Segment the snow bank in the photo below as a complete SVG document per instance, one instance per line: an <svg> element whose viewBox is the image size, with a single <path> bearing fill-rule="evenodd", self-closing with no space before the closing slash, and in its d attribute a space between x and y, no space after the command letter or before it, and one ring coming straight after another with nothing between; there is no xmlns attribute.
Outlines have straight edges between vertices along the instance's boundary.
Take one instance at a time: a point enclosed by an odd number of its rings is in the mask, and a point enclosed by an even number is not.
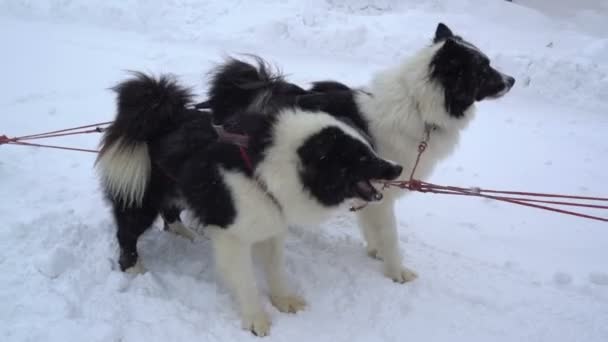
<svg viewBox="0 0 608 342"><path fill-rule="evenodd" d="M604 0L578 0L574 2L570 0L516 0L517 3L527 7L533 8L554 17L560 19L561 24L570 30L583 31L590 35L594 35L600 38L606 38L608 34L606 31L606 21L608 18L608 1Z"/></svg>
<svg viewBox="0 0 608 342"><path fill-rule="evenodd" d="M598 37L591 34L608 32L608 21L589 18L605 18L606 4L575 8L563 1L523 0L522 4L542 9L550 9L549 16L514 3L498 0L456 0L408 1L386 0L366 1L362 0L258 1L202 1L198 0L146 1L131 0L119 1L87 0L75 1L51 0L1 0L0 11L20 16L62 22L75 22L148 34L160 39L187 42L194 45L209 44L224 44L228 53L251 52L263 55L269 47L286 51L307 51L339 61L354 56L379 68L428 43L437 22L444 21L496 58L496 63L519 80L518 86L533 95L540 95L549 100L588 108L605 107L603 100L608 97L608 36ZM572 24L563 17L553 15L557 7L576 14L577 22L593 28L587 34L574 31ZM492 27L492 35L488 34L484 27Z"/></svg>

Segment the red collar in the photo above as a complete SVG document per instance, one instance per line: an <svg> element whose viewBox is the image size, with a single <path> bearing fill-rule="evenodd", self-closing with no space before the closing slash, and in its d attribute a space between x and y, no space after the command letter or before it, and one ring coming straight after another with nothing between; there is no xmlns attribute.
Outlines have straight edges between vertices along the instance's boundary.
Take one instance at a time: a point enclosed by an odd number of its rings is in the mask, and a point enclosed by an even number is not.
<svg viewBox="0 0 608 342"><path fill-rule="evenodd" d="M253 172L253 165L249 156L247 152L247 148L249 144L249 136L243 134L233 133L226 131L223 127L218 125L213 126L218 136L218 141L223 142L229 143L238 146L241 157L249 170Z"/></svg>

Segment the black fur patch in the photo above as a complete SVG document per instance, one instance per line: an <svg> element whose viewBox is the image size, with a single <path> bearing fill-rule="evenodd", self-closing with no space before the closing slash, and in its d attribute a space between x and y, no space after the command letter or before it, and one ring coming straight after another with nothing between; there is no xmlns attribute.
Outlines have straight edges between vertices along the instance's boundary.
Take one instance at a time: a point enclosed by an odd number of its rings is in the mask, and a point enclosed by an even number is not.
<svg viewBox="0 0 608 342"><path fill-rule="evenodd" d="M208 94L209 99L206 103L213 112L215 123L220 124L224 122L230 117L238 113L242 114L251 111L268 114L276 114L280 109L293 104L297 95L306 94L305 90L294 84L286 82L280 73L272 71L272 67L264 60L255 56L251 56L257 61L255 65L236 59L231 59L214 70Z"/></svg>
<svg viewBox="0 0 608 342"><path fill-rule="evenodd" d="M154 223L160 212L168 211L172 209L169 199L173 197L175 192L175 185L172 180L156 166L153 166L151 178L140 206L124 206L121 202L117 202L110 196L105 196L112 204L115 221L117 225L117 229L116 234L120 249L119 265L122 271L134 266L138 258L137 245L138 238Z"/></svg>
<svg viewBox="0 0 608 342"><path fill-rule="evenodd" d="M309 91L309 94L298 97L297 105L305 109L310 109L323 111L346 123L350 126L356 129L373 145L374 143L369 131L369 124L359 109L355 99L356 91L339 82L333 81L323 81L319 82L314 82L312 87Z"/></svg>
<svg viewBox="0 0 608 342"><path fill-rule="evenodd" d="M437 51L430 64L430 78L440 84L444 88L445 104L446 110L452 117L459 118L464 116L464 112L476 101L480 101L487 97L495 97L505 92L513 85L514 81L512 77L504 75L490 66L490 60L474 46L460 37L453 34L451 30L445 25L440 23L437 28L433 42L438 43L445 41L444 45Z"/></svg>
<svg viewBox="0 0 608 342"><path fill-rule="evenodd" d="M310 111L323 111L339 119L357 129L365 136L369 137L369 131L368 124L359 110L355 100L355 91L344 84L334 81L325 81L315 82L310 89L306 90L292 83L287 82L280 73L273 72L269 64L259 57L254 56L257 66L237 59L232 59L212 71L213 77L208 95L210 99L200 105L212 109L215 123L222 123L235 114L242 115L247 112L256 112L271 116L277 114L282 108L297 107Z"/></svg>
<svg viewBox="0 0 608 342"><path fill-rule="evenodd" d="M236 210L234 206L232 196L228 188L224 182L217 164L212 157L223 149L215 147L209 150L194 154L190 159L183 163L178 182L181 192L189 206L200 222L205 225L215 225L221 227L226 227L233 223L236 217ZM236 156L223 154L223 156L232 159L239 158Z"/></svg>
<svg viewBox="0 0 608 342"><path fill-rule="evenodd" d="M218 141L209 116L192 111L182 117L182 121L175 130L158 141L151 153L153 158L165 171L173 173L177 182L176 187L200 222L205 225L213 225L221 227L227 227L233 223L237 214L233 204L232 196L220 173L220 168L230 171L236 171L253 178L253 173L243 158L238 146L228 143ZM231 132L249 135L250 143L246 151L254 167L261 160L264 148L270 141L271 121L268 117L252 113L230 119L224 128Z"/></svg>
<svg viewBox="0 0 608 342"><path fill-rule="evenodd" d="M176 113L181 111L191 102L192 96L190 90L179 85L173 75L162 75L157 78L138 72L133 72L133 77L112 88L118 95L117 100L117 115L114 122L106 130L102 139L102 146L109 146L121 136L129 142L146 142L166 131L167 125L173 120L172 116Z"/></svg>
<svg viewBox="0 0 608 342"><path fill-rule="evenodd" d="M338 91L352 91L352 89L346 85L342 83L336 81L330 80L322 81L313 82L313 85L310 90L312 92L319 92L326 93Z"/></svg>
<svg viewBox="0 0 608 342"><path fill-rule="evenodd" d="M166 171L174 174L180 194L202 224L223 227L227 227L233 223L237 214L233 204L232 196L220 173L220 168L230 171L236 171L253 178L253 171L245 161L237 145L218 141L216 133L212 126L210 116L193 111L188 111L176 128L157 142L151 152L152 158ZM251 113L229 119L224 127L230 132L249 135L250 143L246 151L254 167L261 160L264 148L270 141L271 118Z"/></svg>
<svg viewBox="0 0 608 342"><path fill-rule="evenodd" d="M189 159L196 153L207 149L217 141L218 136L212 125L212 117L208 114L182 108L181 110L174 113L174 119L171 124L167 124L167 132L163 135L152 141L148 145L151 158L156 165L160 165L168 173L177 177L180 168L183 161Z"/></svg>

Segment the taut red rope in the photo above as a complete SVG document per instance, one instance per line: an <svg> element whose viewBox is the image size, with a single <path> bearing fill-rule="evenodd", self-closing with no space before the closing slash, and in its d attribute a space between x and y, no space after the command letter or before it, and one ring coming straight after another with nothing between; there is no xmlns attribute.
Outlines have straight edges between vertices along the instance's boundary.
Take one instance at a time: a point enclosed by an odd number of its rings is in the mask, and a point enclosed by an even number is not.
<svg viewBox="0 0 608 342"><path fill-rule="evenodd" d="M577 202L555 201L521 197L511 197L513 191L506 191L490 190L475 188L466 188L450 186L444 186L426 182L406 180L407 181L398 181L380 182L386 186L392 186L413 191L428 193L451 195L471 196L491 199L556 212L595 220L599 221L608 222L608 218L585 214L539 204L535 203L581 207L607 210L608 205L600 205ZM515 192L520 196L557 198L587 200L588 201L601 201L608 204L608 198L594 197L576 196L553 194L549 194L526 192ZM507 196L488 195L484 193L502 194Z"/></svg>
<svg viewBox="0 0 608 342"><path fill-rule="evenodd" d="M98 153L98 150L62 146L41 144L27 142L28 140L32 140L66 136L90 133L99 133L103 132L105 128L101 127L113 123L111 122L105 122L89 125L80 126L72 128L58 130L42 133L10 138L5 135L0 136L0 145L6 144L27 146L42 147L57 149L77 151L85 152ZM96 127L92 129L88 129L86 128Z"/></svg>
<svg viewBox="0 0 608 342"><path fill-rule="evenodd" d="M419 143L418 152L409 180L401 181L381 181L384 187L392 186L417 192L452 195L471 196L491 199L565 214L599 221L608 222L608 218L591 215L538 204L537 203L565 206L572 206L607 210L608 205L601 205L569 201L561 201L542 199L537 198L566 199L592 201L600 201L608 204L608 198L598 197L566 195L559 194L539 193L515 191L507 191L476 188L466 188L451 186L445 186L416 180L414 176L422 155L425 151L428 145L430 138L430 131L427 127L425 131L425 139Z"/></svg>
<svg viewBox="0 0 608 342"><path fill-rule="evenodd" d="M481 197L550 211L604 222L608 222L607 218L570 211L546 205L582 207L603 210L608 210L608 198L600 197L514 191L495 190L476 188L466 188L451 186L445 186L416 180L414 176L422 155L428 146L430 138L431 127L426 127L424 140L420 142L416 159L408 180L400 181L378 181L385 187L395 187L425 193ZM113 123L109 121L100 123L30 135L9 138L5 135L0 135L0 145L6 144L41 147L94 153L98 153L98 150L51 145L32 143L26 140L32 140L90 133L100 133L105 130L104 126ZM252 167L250 159L246 152L248 136L226 132L221 128L215 127L221 140L233 143L238 146L241 156L248 167ZM572 201L565 201L565 199L600 202L606 204L594 204ZM350 210L359 210L365 206L357 207Z"/></svg>

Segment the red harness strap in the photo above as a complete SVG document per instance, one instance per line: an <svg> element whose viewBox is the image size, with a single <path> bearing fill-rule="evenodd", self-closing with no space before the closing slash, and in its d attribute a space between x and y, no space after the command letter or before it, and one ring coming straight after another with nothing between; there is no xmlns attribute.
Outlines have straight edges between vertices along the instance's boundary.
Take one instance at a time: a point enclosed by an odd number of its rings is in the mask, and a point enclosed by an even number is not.
<svg viewBox="0 0 608 342"><path fill-rule="evenodd" d="M568 202L563 199L608 202L608 198L525 192L492 190L473 188L465 188L439 185L416 180L414 176L422 155L426 150L430 137L430 133L434 128L428 125L425 129L425 136L418 146L418 153L408 181L378 181L386 187L391 186L418 192L482 197L566 214L601 221L608 222L608 218L599 217L552 207L539 204L546 204L583 207L608 210L608 205L601 205L577 202ZM112 122L105 122L95 124L59 130L38 134L10 138L5 135L0 135L0 145L6 144L43 147L97 153L97 150L38 144L23 141L88 133L98 133L103 132L105 128L101 127ZM253 171L253 164L247 152L247 148L250 138L246 135L227 132L220 126L214 126L218 136L218 140L233 144L238 146L240 155L248 170ZM258 183L266 189L265 184L258 179ZM547 200L547 198L562 199L561 201L553 200ZM353 212L364 207L352 208ZM275 198L269 193L270 198ZM528 198L523 196L533 197Z"/></svg>
<svg viewBox="0 0 608 342"><path fill-rule="evenodd" d="M227 143L238 146L239 151L240 155L247 168L251 171L253 171L253 164L247 152L247 148L249 144L249 136L244 134L232 133L225 130L222 126L218 125L214 125L213 127L218 135L218 141Z"/></svg>
<svg viewBox="0 0 608 342"><path fill-rule="evenodd" d="M245 147L241 146L238 146L241 157L249 170L252 171L253 171L253 165Z"/></svg>
<svg viewBox="0 0 608 342"><path fill-rule="evenodd" d="M608 218L590 215L548 206L545 204L582 207L607 210L608 206L577 202L571 202L563 201L563 199L569 199L592 201L600 201L608 203L608 198L565 195L556 194L511 191L489 190L478 188L466 188L451 186L444 186L421 181L414 178L414 175L421 158L427 147L430 136L431 129L425 128L425 139L419 143L418 152L414 166L410 175L409 180L403 181L381 181L384 187L393 186L403 189L425 193L430 193L452 195L472 196L486 198L504 202L536 208L599 221L608 222ZM561 201L542 199L545 198L562 199ZM533 198L521 197L526 196Z"/></svg>
<svg viewBox="0 0 608 342"><path fill-rule="evenodd" d="M0 135L0 145L6 144L39 147L43 147L66 150L79 151L85 152L98 153L99 151L91 149L76 148L63 146L41 144L26 142L28 140L32 140L65 136L89 133L99 133L105 130L102 126L110 124L111 122L96 123L98 124L87 125L71 128L52 131L44 133L9 138L5 135ZM94 127L93 129L82 130L84 129Z"/></svg>

